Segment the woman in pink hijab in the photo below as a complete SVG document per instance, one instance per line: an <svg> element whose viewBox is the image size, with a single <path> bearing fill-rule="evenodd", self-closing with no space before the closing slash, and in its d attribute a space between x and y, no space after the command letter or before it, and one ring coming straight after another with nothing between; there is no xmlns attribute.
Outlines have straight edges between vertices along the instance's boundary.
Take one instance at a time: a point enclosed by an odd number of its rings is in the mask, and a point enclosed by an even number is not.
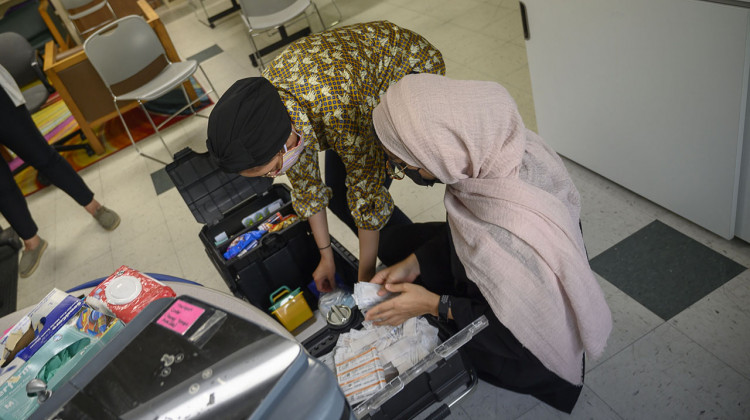
<svg viewBox="0 0 750 420"><path fill-rule="evenodd" d="M596 358L603 353L612 325L610 311L588 262L579 223L580 197L560 158L536 134L525 128L512 98L502 86L494 82L452 80L438 75L411 74L389 88L373 112L373 126L388 156L393 178L408 177L419 185L446 184L445 201L448 223L428 223L383 230L381 238L382 261L389 265L371 280L400 295L369 310L366 318L380 324L398 325L412 316L431 314L455 328L461 328L485 314L491 325L464 347L484 381L513 391L530 394L561 411L571 413L581 391L584 373L584 356Z"/></svg>

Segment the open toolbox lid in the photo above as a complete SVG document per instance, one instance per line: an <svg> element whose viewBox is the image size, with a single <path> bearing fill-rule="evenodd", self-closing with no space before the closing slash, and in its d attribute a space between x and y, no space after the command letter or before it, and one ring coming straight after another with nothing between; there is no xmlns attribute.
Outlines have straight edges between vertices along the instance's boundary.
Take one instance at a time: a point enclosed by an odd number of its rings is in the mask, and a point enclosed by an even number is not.
<svg viewBox="0 0 750 420"><path fill-rule="evenodd" d="M187 147L175 154L174 161L165 166L167 173L191 211L197 221L202 224L213 225L217 223L233 208L254 196L260 195L267 191L273 183L272 179L263 177L249 178L236 174L225 173L211 159L208 152L198 153Z"/></svg>

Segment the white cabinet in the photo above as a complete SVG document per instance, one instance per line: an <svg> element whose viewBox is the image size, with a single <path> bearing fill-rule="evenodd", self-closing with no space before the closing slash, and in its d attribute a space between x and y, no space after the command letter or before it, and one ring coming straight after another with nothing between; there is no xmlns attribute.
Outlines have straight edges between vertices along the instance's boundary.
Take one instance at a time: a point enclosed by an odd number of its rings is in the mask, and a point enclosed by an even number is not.
<svg viewBox="0 0 750 420"><path fill-rule="evenodd" d="M523 0L527 10L530 38L526 43L539 131L542 137L561 154L650 200L726 238L738 235L750 240L748 232L743 236L736 229L750 229L750 185L743 183L744 197L740 189L741 176L750 177L748 150L745 157L745 171L742 175L742 145L747 132L746 125L750 47L749 27L750 9L696 0Z"/></svg>

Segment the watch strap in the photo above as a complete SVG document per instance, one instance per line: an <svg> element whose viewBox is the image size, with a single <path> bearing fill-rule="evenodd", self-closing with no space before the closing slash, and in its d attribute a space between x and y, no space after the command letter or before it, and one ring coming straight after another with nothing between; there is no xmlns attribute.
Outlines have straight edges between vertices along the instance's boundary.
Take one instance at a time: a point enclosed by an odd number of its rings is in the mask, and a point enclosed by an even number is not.
<svg viewBox="0 0 750 420"><path fill-rule="evenodd" d="M451 300L449 295L441 295L438 306L438 320L441 322L448 322L448 314L451 307Z"/></svg>

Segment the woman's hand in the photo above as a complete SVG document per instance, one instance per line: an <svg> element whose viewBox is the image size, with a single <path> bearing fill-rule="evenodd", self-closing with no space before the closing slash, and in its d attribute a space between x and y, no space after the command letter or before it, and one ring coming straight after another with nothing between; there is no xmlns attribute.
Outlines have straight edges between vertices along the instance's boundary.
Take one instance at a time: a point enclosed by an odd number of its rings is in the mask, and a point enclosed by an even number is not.
<svg viewBox="0 0 750 420"><path fill-rule="evenodd" d="M387 284L412 283L420 273L420 269L418 261L415 254L412 254L402 261L396 264L386 268L380 271L372 278L371 283L379 284L383 285ZM385 290L381 289L378 294L382 296L387 292Z"/></svg>
<svg viewBox="0 0 750 420"><path fill-rule="evenodd" d="M427 290L422 286L409 283L400 283L396 284L387 284L384 286L387 291L401 294L369 309L366 315L365 320L373 321L375 325L391 325L395 326L401 324L410 318L425 314L432 314L437 316L438 307L440 296Z"/></svg>
<svg viewBox="0 0 750 420"><path fill-rule="evenodd" d="M336 269L332 250L329 248L321 253L321 260L313 274L313 279L319 292L332 292L336 286L335 281L335 277Z"/></svg>

